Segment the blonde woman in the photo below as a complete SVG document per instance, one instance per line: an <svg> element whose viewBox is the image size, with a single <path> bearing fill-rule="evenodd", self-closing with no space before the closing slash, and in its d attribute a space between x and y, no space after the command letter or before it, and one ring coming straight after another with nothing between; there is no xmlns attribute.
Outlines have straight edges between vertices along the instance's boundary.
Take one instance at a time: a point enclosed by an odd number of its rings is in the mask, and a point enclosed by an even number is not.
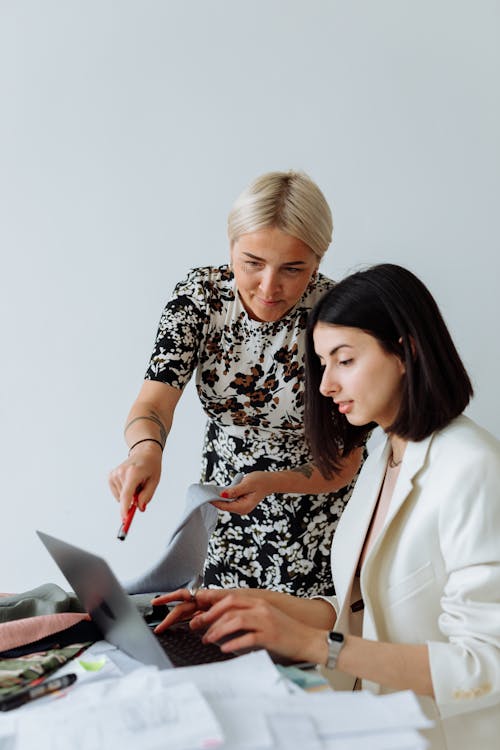
<svg viewBox="0 0 500 750"><path fill-rule="evenodd" d="M266 588L300 595L333 593L328 551L334 531L351 490L351 484L360 463L360 450L341 463L332 479L326 480L310 464L311 456L304 437L303 416L305 331L308 312L334 282L319 273L319 264L331 241L333 217L319 187L305 174L296 172L271 172L256 179L237 199L228 217L230 264L197 268L178 284L161 317L155 344L142 388L128 416L125 434L130 456L110 473L110 486L124 516L138 487L140 509L144 509L152 498L160 479L162 454L178 402L189 379L195 375L197 391L207 419L200 481L227 486L240 471L246 475L241 483L226 493L233 501L230 513L220 508L218 525L210 541L204 576L204 586Z"/></svg>

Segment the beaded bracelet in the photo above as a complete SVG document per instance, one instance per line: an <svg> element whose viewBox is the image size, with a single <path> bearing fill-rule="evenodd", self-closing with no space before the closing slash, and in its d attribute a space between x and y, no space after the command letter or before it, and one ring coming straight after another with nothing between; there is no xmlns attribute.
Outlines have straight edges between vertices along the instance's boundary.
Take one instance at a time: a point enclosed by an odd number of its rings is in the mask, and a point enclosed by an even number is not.
<svg viewBox="0 0 500 750"><path fill-rule="evenodd" d="M159 440L152 438L145 438L140 440L139 440L132 445L129 449L128 454L129 456L133 448L134 448L141 443L146 442L153 442L159 445L163 454L164 446Z"/></svg>

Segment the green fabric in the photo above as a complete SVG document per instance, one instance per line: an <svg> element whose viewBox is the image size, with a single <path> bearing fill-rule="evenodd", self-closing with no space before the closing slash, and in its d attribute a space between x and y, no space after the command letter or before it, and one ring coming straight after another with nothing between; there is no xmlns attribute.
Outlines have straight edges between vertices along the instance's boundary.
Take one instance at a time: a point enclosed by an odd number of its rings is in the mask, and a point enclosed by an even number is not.
<svg viewBox="0 0 500 750"><path fill-rule="evenodd" d="M0 623L35 616L66 612L72 612L79 613L84 611L79 601L73 592L66 592L55 584L47 583L25 592L7 596L0 596Z"/></svg>
<svg viewBox="0 0 500 750"><path fill-rule="evenodd" d="M35 653L20 657L0 660L0 697L17 691L33 682L48 675L76 656L91 644L89 643L79 643L60 649L55 649L43 652Z"/></svg>

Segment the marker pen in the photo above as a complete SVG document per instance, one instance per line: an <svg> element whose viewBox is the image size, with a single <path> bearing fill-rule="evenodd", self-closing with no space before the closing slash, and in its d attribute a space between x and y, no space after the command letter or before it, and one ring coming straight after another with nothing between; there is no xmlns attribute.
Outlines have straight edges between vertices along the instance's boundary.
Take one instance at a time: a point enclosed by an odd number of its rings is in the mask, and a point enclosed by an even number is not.
<svg viewBox="0 0 500 750"><path fill-rule="evenodd" d="M36 699L60 690L71 685L76 681L77 677L76 673L70 673L43 682L38 685L26 688L17 692L12 695L8 695L0 699L0 710L3 711L14 709Z"/></svg>
<svg viewBox="0 0 500 750"><path fill-rule="evenodd" d="M126 516L118 531L117 538L122 541L126 539L128 532L136 511L138 506L138 492L136 492L133 497L133 501L127 512Z"/></svg>

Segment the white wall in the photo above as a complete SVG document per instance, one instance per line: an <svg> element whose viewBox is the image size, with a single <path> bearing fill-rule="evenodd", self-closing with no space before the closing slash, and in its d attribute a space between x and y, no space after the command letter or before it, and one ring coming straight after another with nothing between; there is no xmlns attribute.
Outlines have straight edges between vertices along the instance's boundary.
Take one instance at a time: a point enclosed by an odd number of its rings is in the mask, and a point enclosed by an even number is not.
<svg viewBox="0 0 500 750"><path fill-rule="evenodd" d="M440 303L478 391L469 412L500 437L499 276L499 3L492 0L388 0L348 2L337 0L119 0L0 0L0 208L2 363L0 371L0 450L1 472L0 591L20 591L50 580L66 585L33 532L37 527L103 554L121 576L128 576L156 559L179 512L187 485L197 480L203 420L192 390L183 397L166 455L161 490L145 515L137 516L127 542L117 542L118 509L107 488L107 471L125 456L121 427L144 373L161 309L176 281L192 266L226 261L225 221L233 199L254 176L271 169L302 168L319 182L333 208L337 234L323 269L337 278L361 264L391 260L411 267L427 282Z"/></svg>

